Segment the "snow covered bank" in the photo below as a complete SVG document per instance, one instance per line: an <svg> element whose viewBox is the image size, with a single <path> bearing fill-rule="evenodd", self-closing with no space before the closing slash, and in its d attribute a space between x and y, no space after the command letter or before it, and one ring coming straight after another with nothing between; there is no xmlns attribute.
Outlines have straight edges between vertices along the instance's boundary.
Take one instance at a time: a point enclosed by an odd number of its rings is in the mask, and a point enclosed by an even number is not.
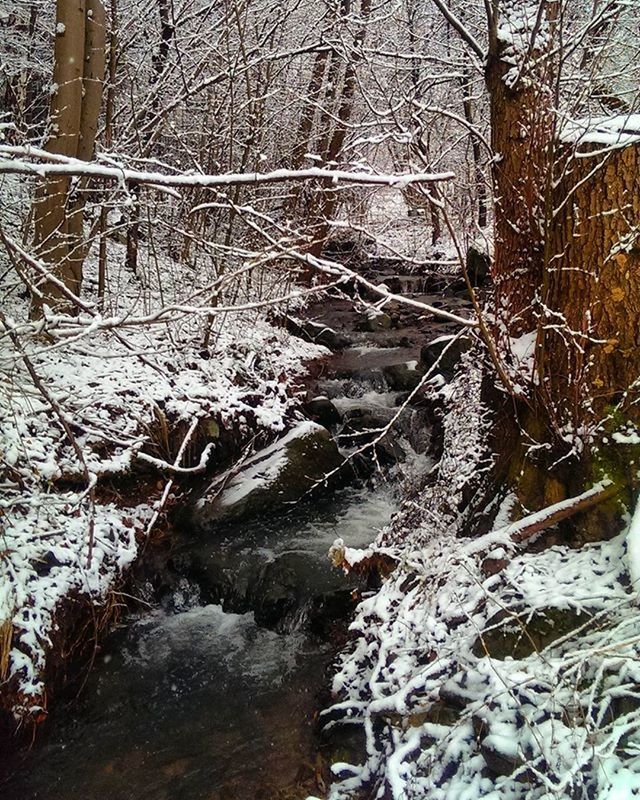
<svg viewBox="0 0 640 800"><path fill-rule="evenodd" d="M326 354L326 349L299 340L268 322L264 308L225 316L206 348L202 345L202 321L184 313L169 314L164 323L106 330L94 325L76 325L75 334L43 336L28 321L28 307L14 272L3 273L5 299L0 330L0 435L2 495L0 499L0 676L4 706L18 717L39 716L46 708L45 669L62 604L79 599L82 603L102 604L130 564L161 513L176 499L175 478L211 467L225 455L221 441L230 430L238 440L265 442L286 429L297 416L296 383L308 360ZM160 265L164 280L162 291L121 270L125 248L109 241L113 313L125 319L166 307L168 297L183 302L198 286L194 275L185 281L184 268L166 258ZM95 284L95 261L89 260L85 284L89 295Z"/></svg>
<svg viewBox="0 0 640 800"><path fill-rule="evenodd" d="M472 540L461 540L458 506L467 480L483 468L484 438L489 420L481 412L479 375L466 355L466 374L451 385L449 401L458 411L447 416L445 455L437 480L411 500L365 555L391 554L398 565L379 590L362 601L352 626L354 640L342 659L333 683L336 700L326 719L364 726L367 753L362 764L334 764L335 782L330 793L331 800L345 800L363 796L399 800L477 800L549 800L553 798L631 798L640 786L640 697L640 628L636 593L630 586L626 534L576 549L556 545L540 552L526 551L515 544L491 542L481 551ZM504 527L513 498L505 497L494 527ZM357 553L348 552L349 561L357 560Z"/></svg>

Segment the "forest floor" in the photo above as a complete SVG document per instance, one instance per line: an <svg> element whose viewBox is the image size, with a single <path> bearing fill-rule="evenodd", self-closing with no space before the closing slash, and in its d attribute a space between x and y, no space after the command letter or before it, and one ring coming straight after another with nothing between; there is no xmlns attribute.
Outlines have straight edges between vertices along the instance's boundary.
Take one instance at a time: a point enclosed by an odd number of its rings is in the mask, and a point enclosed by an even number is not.
<svg viewBox="0 0 640 800"><path fill-rule="evenodd" d="M309 361L328 354L324 348L302 341L268 319L268 305L213 318L208 345L202 344L203 318L178 308L151 323L139 324L167 306L190 306L200 291L197 272L156 254L151 242L142 245L137 276L124 271L124 244L108 240L109 298L106 309L70 320L45 339L28 320L28 299L9 264L3 264L3 335L0 341L0 361L3 377L0 389L1 473L2 482L0 552L0 673L5 708L22 720L46 717L48 668L52 649L64 647L64 618L74 606L104 607L149 535L176 502L178 483L235 454L234 447L267 442L291 425L300 402L300 380ZM83 294L91 306L97 290L97 249L87 260ZM9 205L4 210L5 233L19 239L15 223L19 216ZM21 205L19 185L3 193ZM241 277L248 283L258 275Z"/></svg>
<svg viewBox="0 0 640 800"><path fill-rule="evenodd" d="M519 542L515 496L488 481L494 456L488 445L497 410L487 406L482 391L484 357L479 344L463 356L455 378L439 390L445 408L442 457L436 469L406 496L403 507L369 549L342 551L344 566L383 561L396 565L380 589L362 601L351 626L352 641L341 658L332 686L337 702L327 713L328 724L363 725L368 740L363 764L335 764L331 800L344 800L358 796L403 800L467 798L471 800L631 799L640 792L640 626L635 579L638 523L626 515L621 532L602 530L600 540L577 545L557 526ZM464 508L484 508L478 501L486 493L484 515L469 518Z"/></svg>

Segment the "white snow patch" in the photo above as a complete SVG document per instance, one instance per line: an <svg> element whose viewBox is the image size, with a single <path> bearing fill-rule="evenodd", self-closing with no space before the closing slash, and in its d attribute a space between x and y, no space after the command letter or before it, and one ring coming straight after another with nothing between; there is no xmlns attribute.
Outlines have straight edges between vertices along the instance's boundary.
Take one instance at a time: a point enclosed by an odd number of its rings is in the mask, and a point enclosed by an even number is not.
<svg viewBox="0 0 640 800"><path fill-rule="evenodd" d="M593 143L605 146L624 146L635 143L640 142L640 113L626 114L609 117L586 117L574 120L568 120L563 123L560 134L561 140L568 143L580 144Z"/></svg>

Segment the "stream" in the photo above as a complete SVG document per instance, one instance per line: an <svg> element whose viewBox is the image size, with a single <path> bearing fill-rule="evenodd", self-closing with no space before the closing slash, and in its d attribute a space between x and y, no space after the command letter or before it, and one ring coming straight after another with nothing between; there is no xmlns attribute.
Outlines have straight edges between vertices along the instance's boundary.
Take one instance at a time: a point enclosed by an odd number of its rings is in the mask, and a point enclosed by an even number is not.
<svg viewBox="0 0 640 800"><path fill-rule="evenodd" d="M403 463L415 469L429 467L429 430L424 411L418 406L404 410L395 429L375 447L375 458L363 466L360 480L257 519L227 523L206 537L179 528L169 567L170 579L146 612L128 616L123 625L106 638L79 697L56 706L42 741L20 760L8 782L0 786L2 800L255 800L301 800L311 794L323 797L330 761L358 758L359 737L326 739L318 730L317 711L328 704L329 667L345 639L354 591L367 589L331 567L326 552L338 536L354 548L367 546L399 506ZM354 310L349 299L338 299L309 308L307 317L343 336L343 351L332 357L312 393L332 401L332 433L343 451L353 451L389 421L420 376L421 345L453 329L450 324L421 320L416 312L395 311L372 317ZM394 276L412 296L426 294L412 276ZM466 302L452 292L447 305L456 310Z"/></svg>

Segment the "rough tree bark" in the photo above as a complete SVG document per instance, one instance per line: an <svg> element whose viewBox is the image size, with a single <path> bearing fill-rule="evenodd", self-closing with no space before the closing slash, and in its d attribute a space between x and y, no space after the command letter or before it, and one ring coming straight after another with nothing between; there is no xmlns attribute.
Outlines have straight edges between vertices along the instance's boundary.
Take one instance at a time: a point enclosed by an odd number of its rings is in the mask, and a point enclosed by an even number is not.
<svg viewBox="0 0 640 800"><path fill-rule="evenodd" d="M515 403L514 438L509 439L509 481L525 510L535 510L580 492L605 475L617 484L622 501L631 505L638 481L633 461L640 456L611 445L611 434L628 421L639 423L638 403L640 304L640 144L614 148L594 144L575 147L559 139L554 128L554 72L551 55L557 42L552 3L541 3L528 31L510 25L510 13L522 21L521 5L509 0L494 5L486 79L490 95L495 195L495 245L496 333L503 358L509 360L509 338L536 333L532 381L525 404ZM620 509L612 502L580 520L582 530L597 536L615 532Z"/></svg>
<svg viewBox="0 0 640 800"><path fill-rule="evenodd" d="M556 179L553 194L554 210L547 234L544 279L540 287L541 298L535 356L535 380L530 407L521 412L519 446L511 463L511 480L523 507L530 510L561 501L605 477L614 482L617 499L598 507L580 520L582 535L596 539L619 530L620 502L631 508L638 485L637 463L640 453L635 431L640 425L640 351L638 335L640 328L640 233L637 222L640 217L640 142L604 153L591 144L590 151L572 154L566 144L556 143Z"/></svg>
<svg viewBox="0 0 640 800"><path fill-rule="evenodd" d="M535 303L543 271L545 202L550 162L550 146L554 133L551 59L545 57L551 41L550 31L552 2L539 3L539 17L532 22L530 30L521 30L521 0L506 0L496 4L490 28L489 51L485 75L490 101L491 142L493 153L492 172L495 202L495 254L493 266L497 321L502 333L516 337L535 328ZM530 43L527 52L522 52L526 39Z"/></svg>
<svg viewBox="0 0 640 800"><path fill-rule="evenodd" d="M601 418L615 408L617 417L636 418L640 367L639 327L640 299L640 143L602 153L596 145L588 145L593 155L583 151L570 158L554 189L555 214L549 235L549 257L547 288L543 299L545 323L541 328L538 352L538 371L539 383L556 415L558 427L569 424L575 429Z"/></svg>

